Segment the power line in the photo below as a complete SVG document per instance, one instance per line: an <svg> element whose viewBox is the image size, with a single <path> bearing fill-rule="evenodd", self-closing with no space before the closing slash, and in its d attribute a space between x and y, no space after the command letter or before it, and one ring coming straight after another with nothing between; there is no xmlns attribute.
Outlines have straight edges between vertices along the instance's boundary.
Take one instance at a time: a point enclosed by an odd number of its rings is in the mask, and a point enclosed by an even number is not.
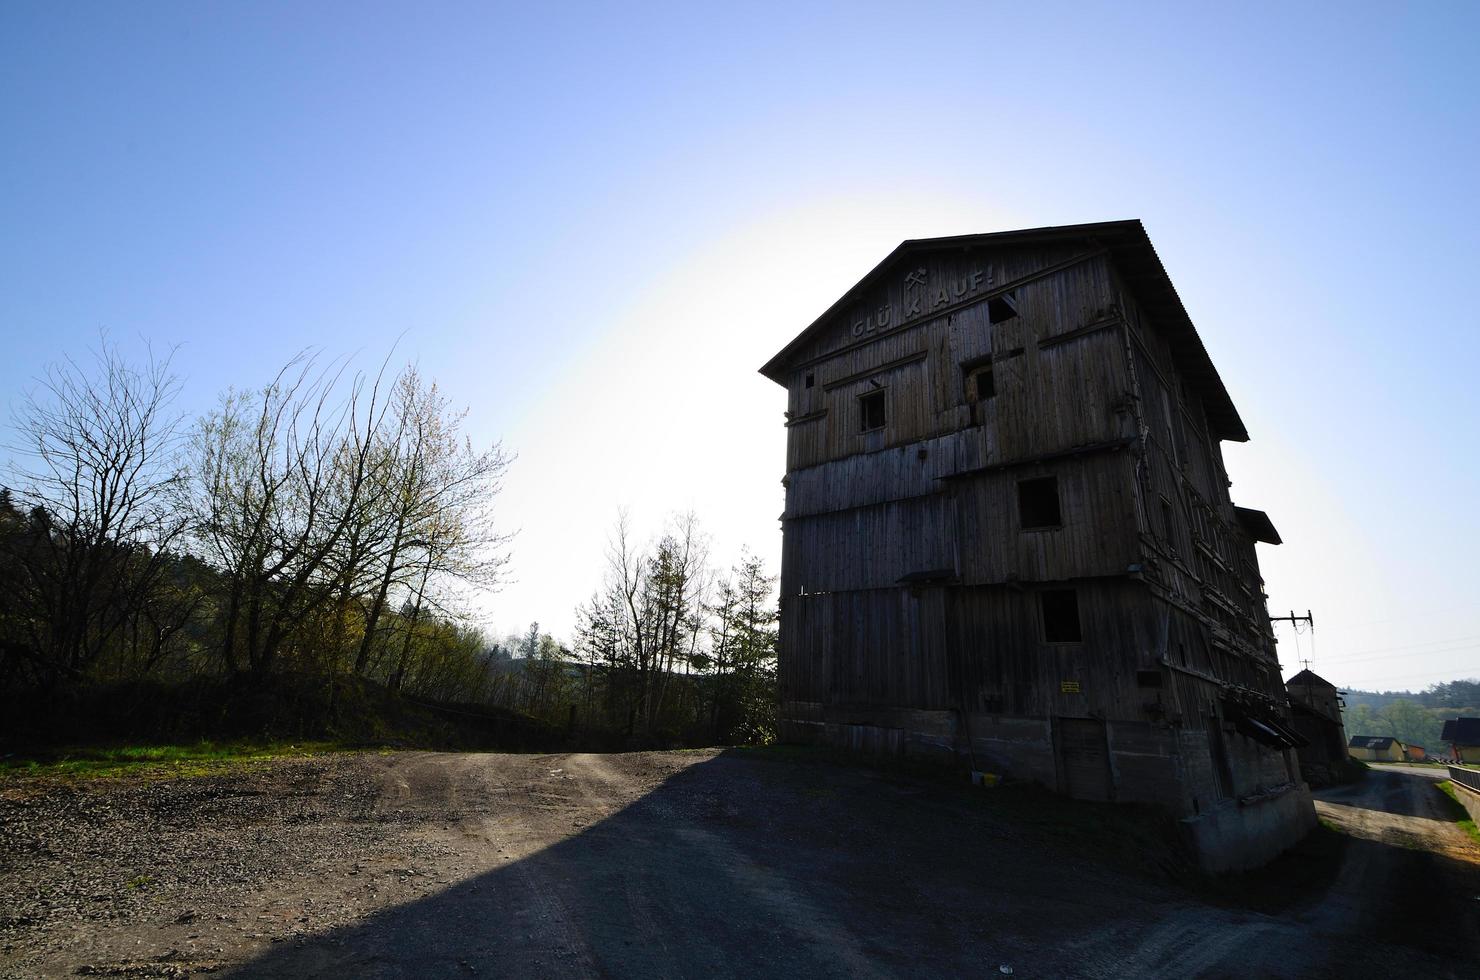
<svg viewBox="0 0 1480 980"><path fill-rule="evenodd" d="M1334 625L1327 624L1324 628L1330 631L1340 632L1359 628L1365 626L1407 619L1420 615L1430 617L1472 608L1480 604L1480 600L1475 600L1470 602L1436 609L1418 610L1412 610L1403 614L1374 620L1338 623Z"/></svg>
<svg viewBox="0 0 1480 980"><path fill-rule="evenodd" d="M1475 644L1461 644L1461 645L1430 650L1417 651L1400 655L1388 654L1378 654L1371 656L1341 659L1333 658L1334 666L1343 667L1351 664L1364 663L1385 659L1402 660L1413 659L1436 654L1450 654L1475 648Z"/></svg>
<svg viewBox="0 0 1480 980"><path fill-rule="evenodd" d="M1366 650L1356 651L1350 656L1356 657L1371 654L1382 654L1399 653L1418 650L1422 648L1457 642L1460 646L1454 649L1461 649L1466 646L1480 641L1480 635L1456 637L1386 648L1374 648ZM1336 657L1335 660L1349 660L1350 658Z"/></svg>

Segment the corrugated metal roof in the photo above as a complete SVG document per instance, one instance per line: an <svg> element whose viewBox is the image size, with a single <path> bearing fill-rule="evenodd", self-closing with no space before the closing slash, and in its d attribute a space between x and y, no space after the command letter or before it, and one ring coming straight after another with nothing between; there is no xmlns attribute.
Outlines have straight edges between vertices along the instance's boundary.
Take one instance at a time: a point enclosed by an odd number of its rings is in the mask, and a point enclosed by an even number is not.
<svg viewBox="0 0 1480 980"><path fill-rule="evenodd" d="M1219 437L1233 441L1248 441L1248 433L1227 391L1140 220L1128 220L904 241L759 370L765 376L784 385L783 372L798 349L822 330L885 271L907 255L923 251L980 247L998 247L1080 239L1108 250L1118 271L1169 343L1183 375L1203 399L1209 421Z"/></svg>

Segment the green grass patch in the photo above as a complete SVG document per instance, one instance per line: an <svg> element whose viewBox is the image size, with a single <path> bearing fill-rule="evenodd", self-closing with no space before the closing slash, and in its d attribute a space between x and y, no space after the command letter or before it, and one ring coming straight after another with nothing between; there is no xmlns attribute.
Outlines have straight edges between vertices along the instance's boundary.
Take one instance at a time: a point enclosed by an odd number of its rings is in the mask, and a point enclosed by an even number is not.
<svg viewBox="0 0 1480 980"><path fill-rule="evenodd" d="M29 754L21 753L0 757L0 777L33 777L75 779L134 777L187 778L263 766L282 758L302 757L347 750L352 746L331 742L222 742L203 741L186 745L129 745L72 747Z"/></svg>
<svg viewBox="0 0 1480 980"><path fill-rule="evenodd" d="M1458 791L1450 780L1442 780L1435 785L1452 801L1451 813L1459 827L1476 843L1480 843L1480 828L1470 816L1458 796Z"/></svg>

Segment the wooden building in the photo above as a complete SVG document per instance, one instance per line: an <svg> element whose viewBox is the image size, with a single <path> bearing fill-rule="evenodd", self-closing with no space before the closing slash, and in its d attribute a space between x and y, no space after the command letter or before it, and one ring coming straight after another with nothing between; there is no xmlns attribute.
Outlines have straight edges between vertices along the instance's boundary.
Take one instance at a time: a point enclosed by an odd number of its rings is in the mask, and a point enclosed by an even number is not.
<svg viewBox="0 0 1480 980"><path fill-rule="evenodd" d="M1348 751L1351 758L1367 762L1402 762L1406 758L1404 744L1396 738L1358 735L1350 739Z"/></svg>
<svg viewBox="0 0 1480 980"><path fill-rule="evenodd" d="M1344 706L1341 692L1333 685L1306 668L1293 676L1285 685L1292 713L1291 725L1308 743L1296 748L1303 776L1312 787L1342 780L1345 774L1348 752L1341 711Z"/></svg>
<svg viewBox="0 0 1480 980"><path fill-rule="evenodd" d="M1219 442L1248 439L1242 422L1140 222L1130 221L905 242L761 369L788 391L779 671L783 737L889 751L954 753L977 769L1037 780L1079 798L1157 802L1182 815L1209 868L1255 865L1301 837L1315 818L1300 775L1254 545L1281 540L1265 513L1233 505Z"/></svg>
<svg viewBox="0 0 1480 980"><path fill-rule="evenodd" d="M1469 763L1480 763L1480 718L1468 717L1458 717L1444 721L1440 739L1449 746L1449 759L1456 762Z"/></svg>

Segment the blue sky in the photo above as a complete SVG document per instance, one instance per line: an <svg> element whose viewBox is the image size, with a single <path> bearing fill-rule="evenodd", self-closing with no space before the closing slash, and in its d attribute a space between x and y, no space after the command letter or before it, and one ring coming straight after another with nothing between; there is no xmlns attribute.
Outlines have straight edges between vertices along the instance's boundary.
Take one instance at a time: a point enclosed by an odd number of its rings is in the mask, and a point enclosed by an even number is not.
<svg viewBox="0 0 1480 980"><path fill-rule="evenodd" d="M903 238L1141 217L1254 437L1227 450L1236 501L1270 511L1287 544L1261 551L1273 609L1315 610L1315 668L1342 685L1393 688L1480 674L1477 355L1480 314L1468 287L1480 256L1478 6L1365 4L1194 6L1012 4L648 6L315 3L10 4L0 7L0 294L0 388L11 402L48 360L84 350L102 329L124 344L179 344L186 410L201 411L228 385L257 385L305 344L375 362L394 343L470 410L475 435L519 453L500 505L516 540L513 584L482 602L488 623L503 631L537 619L560 634L598 578L604 539L620 505L647 531L675 510L696 509L726 559L743 545L778 556L783 393L753 371ZM1282 662L1295 670L1310 641L1283 633Z"/></svg>

